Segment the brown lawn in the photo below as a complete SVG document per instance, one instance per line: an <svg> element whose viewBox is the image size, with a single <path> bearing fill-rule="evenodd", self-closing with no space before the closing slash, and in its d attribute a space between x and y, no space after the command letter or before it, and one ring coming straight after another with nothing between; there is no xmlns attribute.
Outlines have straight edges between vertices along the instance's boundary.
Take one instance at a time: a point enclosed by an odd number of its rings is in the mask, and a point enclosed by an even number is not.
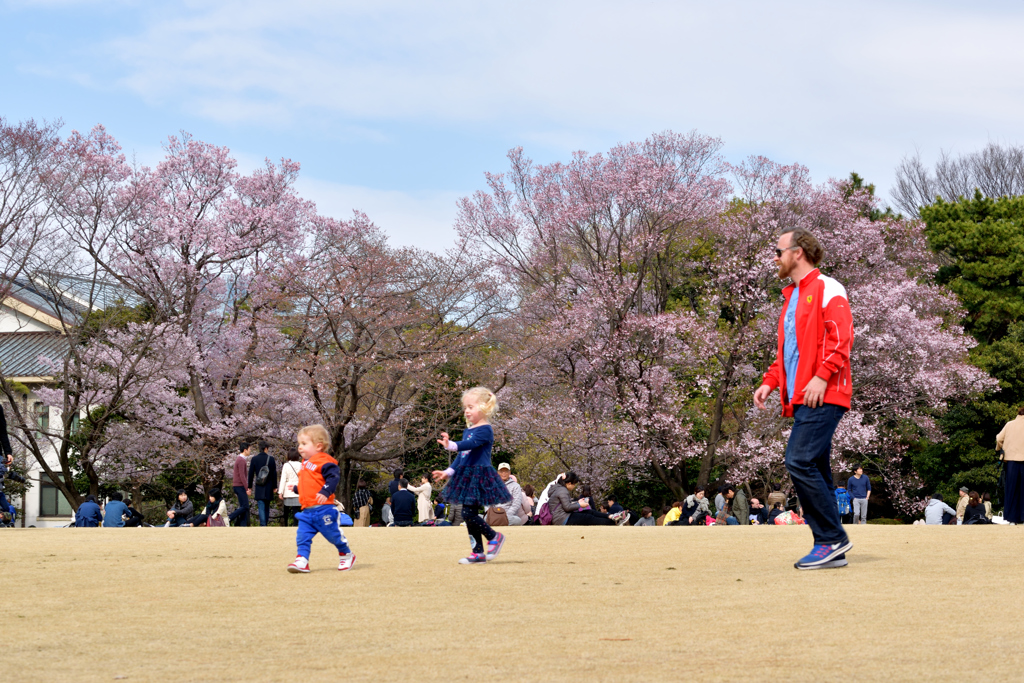
<svg viewBox="0 0 1024 683"><path fill-rule="evenodd" d="M284 571L294 555L293 529L1 529L0 572L4 584L0 607L0 670L5 681L658 681L888 680L1021 680L1024 676L1022 585L1024 581L1024 527L909 527L868 525L849 529L855 546L847 568L798 573L791 563L810 548L810 531L800 527L658 528L514 528L499 559L478 567L455 563L468 549L465 531L457 528L359 529L347 532L358 559L352 572L338 573L334 548L317 539L308 576Z"/></svg>

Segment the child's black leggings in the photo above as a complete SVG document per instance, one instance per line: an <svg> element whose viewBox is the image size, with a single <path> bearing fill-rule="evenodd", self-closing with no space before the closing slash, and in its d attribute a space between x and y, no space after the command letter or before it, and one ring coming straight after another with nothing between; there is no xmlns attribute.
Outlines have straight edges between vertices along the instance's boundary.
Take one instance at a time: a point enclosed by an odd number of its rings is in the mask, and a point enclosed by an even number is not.
<svg viewBox="0 0 1024 683"><path fill-rule="evenodd" d="M484 520L480 515L480 505L464 504L462 510L462 514L463 520L466 524L468 532L474 543L473 553L483 553L484 549L482 537L486 537L490 541L496 537L496 533Z"/></svg>

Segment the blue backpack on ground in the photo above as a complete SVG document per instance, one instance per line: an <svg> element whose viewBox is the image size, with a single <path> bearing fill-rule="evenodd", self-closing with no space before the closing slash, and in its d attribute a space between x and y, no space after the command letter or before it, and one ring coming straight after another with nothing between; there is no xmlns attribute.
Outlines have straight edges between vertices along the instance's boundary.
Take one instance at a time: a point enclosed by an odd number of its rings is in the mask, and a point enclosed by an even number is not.
<svg viewBox="0 0 1024 683"><path fill-rule="evenodd" d="M838 487L835 492L836 499L838 510L840 515L851 514L851 499L849 494L844 487Z"/></svg>

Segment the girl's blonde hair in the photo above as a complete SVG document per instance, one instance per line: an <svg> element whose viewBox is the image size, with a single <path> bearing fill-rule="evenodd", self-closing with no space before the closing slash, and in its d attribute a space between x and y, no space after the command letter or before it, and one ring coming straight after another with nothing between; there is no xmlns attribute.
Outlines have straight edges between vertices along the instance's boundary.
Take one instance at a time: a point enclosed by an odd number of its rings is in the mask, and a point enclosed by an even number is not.
<svg viewBox="0 0 1024 683"><path fill-rule="evenodd" d="M325 453L331 449L331 438L326 428L320 424L316 424L303 427L297 432L297 439L305 435L314 445L319 444Z"/></svg>
<svg viewBox="0 0 1024 683"><path fill-rule="evenodd" d="M464 404L468 396L474 398L480 403L481 409L489 419L498 411L498 402L495 394L488 388L481 386L477 386L463 392L461 399Z"/></svg>

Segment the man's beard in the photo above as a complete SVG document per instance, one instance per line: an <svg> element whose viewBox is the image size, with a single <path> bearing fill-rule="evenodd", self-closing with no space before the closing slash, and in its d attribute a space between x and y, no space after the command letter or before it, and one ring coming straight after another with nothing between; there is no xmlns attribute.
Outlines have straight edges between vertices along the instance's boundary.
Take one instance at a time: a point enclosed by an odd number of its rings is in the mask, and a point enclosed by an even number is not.
<svg viewBox="0 0 1024 683"><path fill-rule="evenodd" d="M780 262L778 268L778 278L781 280L789 277L793 266Z"/></svg>

